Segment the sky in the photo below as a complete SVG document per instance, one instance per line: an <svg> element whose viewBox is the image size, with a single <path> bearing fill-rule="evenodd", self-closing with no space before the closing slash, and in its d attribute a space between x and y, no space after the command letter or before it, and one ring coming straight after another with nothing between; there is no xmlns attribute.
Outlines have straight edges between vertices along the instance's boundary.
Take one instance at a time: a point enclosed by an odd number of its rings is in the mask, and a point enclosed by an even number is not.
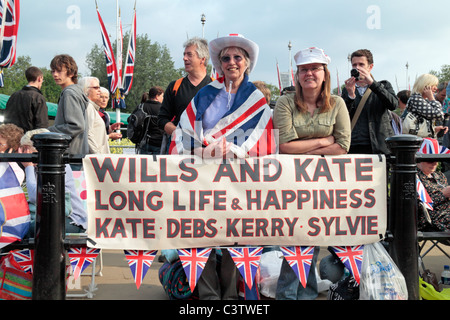
<svg viewBox="0 0 450 320"><path fill-rule="evenodd" d="M295 53L309 47L321 47L331 59L329 66L333 89L349 77L351 67L347 56L355 50L363 48L371 50L374 56L373 77L377 80L389 80L396 91L412 87L417 76L432 70L439 71L443 65L450 64L450 26L448 14L450 7L449 0L410 1L374 0L324 0L316 1L294 0L230 0L226 1L208 0L136 0L137 24L137 34L147 34L152 41L168 47L177 69L183 67L182 56L184 43L188 37L203 36L209 41L217 37L237 32L257 43L260 49L258 62L249 79L253 81L259 80L278 86L277 63L281 72L288 72ZM83 75L90 75L84 59L95 44L102 45L99 22L97 17L95 0L21 0L17 56L30 56L32 65L48 68L51 60L56 54L67 53L74 57ZM117 1L120 7L124 33L130 31L135 0L97 0L98 8L112 41L116 41L116 25ZM202 13L206 19L205 24L200 23Z"/></svg>

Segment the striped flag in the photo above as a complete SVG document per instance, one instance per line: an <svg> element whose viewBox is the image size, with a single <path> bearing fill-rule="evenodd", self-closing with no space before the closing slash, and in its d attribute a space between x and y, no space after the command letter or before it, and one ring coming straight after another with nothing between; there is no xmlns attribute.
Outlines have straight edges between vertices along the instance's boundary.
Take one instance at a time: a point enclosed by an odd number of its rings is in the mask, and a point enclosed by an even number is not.
<svg viewBox="0 0 450 320"><path fill-rule="evenodd" d="M122 88L123 88L122 94L127 95L131 89L133 80L134 68L135 64L136 44L136 10L134 10L132 25L129 42L128 47L126 60L124 72Z"/></svg>
<svg viewBox="0 0 450 320"><path fill-rule="evenodd" d="M74 277L75 281L81 274L96 258L100 252L100 249L89 248L85 247L81 247L77 248L70 248L68 251L68 255L70 263L72 267Z"/></svg>
<svg viewBox="0 0 450 320"><path fill-rule="evenodd" d="M276 64L277 70L277 74L278 78L279 90L281 96L282 89L281 80L279 68L278 61Z"/></svg>
<svg viewBox="0 0 450 320"><path fill-rule="evenodd" d="M101 29L101 33L106 61L107 76L110 88L110 92L114 95L119 88L119 76L116 61L109 37L97 6L97 13L100 24Z"/></svg>
<svg viewBox="0 0 450 320"><path fill-rule="evenodd" d="M1 161L0 166L0 244L0 248L7 246L9 244L22 239L28 233L30 222L30 214L28 204L24 193L11 166L7 163Z"/></svg>
<svg viewBox="0 0 450 320"><path fill-rule="evenodd" d="M17 37L19 24L20 12L20 0L0 0L0 30L1 39L0 68L7 68L13 66L15 62L16 58ZM3 87L3 72L0 72L0 87Z"/></svg>
<svg viewBox="0 0 450 320"><path fill-rule="evenodd" d="M204 133L201 121L204 113L210 104L225 86L223 77L216 80L202 88L202 94L197 94L191 101L181 117L177 128L172 135L172 139L169 154L182 154L203 146L207 146L215 141L219 141L224 138L230 143L232 152L239 158L250 156L261 156L276 153L275 139L273 130L272 113L266 102L264 95L249 81L246 75L236 94L234 102L229 109L208 133Z"/></svg>
<svg viewBox="0 0 450 320"><path fill-rule="evenodd" d="M137 288L138 290L146 274L148 270L149 270L157 252L157 250L124 250L125 255L129 266L133 275Z"/></svg>
<svg viewBox="0 0 450 320"><path fill-rule="evenodd" d="M294 271L303 287L306 288L307 280L312 262L314 251L314 246L291 246L287 247L279 247L283 253L286 260Z"/></svg>
<svg viewBox="0 0 450 320"><path fill-rule="evenodd" d="M188 279L189 284L191 292L193 292L203 270L209 257L212 248L193 248L191 249L178 249L178 253L185 273Z"/></svg>
<svg viewBox="0 0 450 320"><path fill-rule="evenodd" d="M362 262L363 259L364 245L359 245L355 246L335 246L331 247L334 252L345 266L352 274L359 285L360 281L360 278Z"/></svg>
<svg viewBox="0 0 450 320"><path fill-rule="evenodd" d="M228 248L228 251L230 254L245 282L248 288L252 289L255 276L260 264L261 254L264 247L243 247L241 248Z"/></svg>

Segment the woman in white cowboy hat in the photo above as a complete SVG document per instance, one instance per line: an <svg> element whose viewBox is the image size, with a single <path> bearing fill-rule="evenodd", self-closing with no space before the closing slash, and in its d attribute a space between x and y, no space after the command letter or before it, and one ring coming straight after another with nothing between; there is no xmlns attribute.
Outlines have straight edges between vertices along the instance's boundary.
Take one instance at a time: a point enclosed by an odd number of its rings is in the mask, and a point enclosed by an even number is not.
<svg viewBox="0 0 450 320"><path fill-rule="evenodd" d="M230 35L212 40L209 44L210 54L213 66L219 75L218 79L201 89L191 102L181 117L177 130L173 135L170 150L171 154L193 153L204 158L226 158L254 156L259 156L274 153L276 148L272 134L273 127L270 108L267 104L263 95L249 80L249 74L255 67L258 57L259 48L256 43L238 34L230 34Z"/></svg>
<svg viewBox="0 0 450 320"><path fill-rule="evenodd" d="M295 94L287 94L279 98L274 109L274 127L279 130L279 147L280 153L294 154L337 155L347 153L350 147L351 131L349 115L344 100L338 96L330 95L330 74L327 67L331 60L320 48L308 48L298 52L294 57L297 65L297 71L295 77ZM276 299L284 300L309 299L315 299L318 294L317 282L314 271L320 247L315 247L313 259L306 287L304 288L287 262L284 259L277 284Z"/></svg>
<svg viewBox="0 0 450 320"><path fill-rule="evenodd" d="M215 39L209 43L210 54L213 65L220 77L200 90L190 103L180 118L177 129L172 135L172 140L170 150L170 154L194 154L205 159L219 159L242 158L252 156L261 156L274 153L276 149L275 139L272 135L273 128L271 110L267 104L264 96L249 80L248 76L255 66L258 58L258 47L253 41L249 40L238 34L231 35ZM227 250L223 248L220 271L216 267L216 251L212 252L197 285L200 299L216 300L238 299L237 284L239 272Z"/></svg>

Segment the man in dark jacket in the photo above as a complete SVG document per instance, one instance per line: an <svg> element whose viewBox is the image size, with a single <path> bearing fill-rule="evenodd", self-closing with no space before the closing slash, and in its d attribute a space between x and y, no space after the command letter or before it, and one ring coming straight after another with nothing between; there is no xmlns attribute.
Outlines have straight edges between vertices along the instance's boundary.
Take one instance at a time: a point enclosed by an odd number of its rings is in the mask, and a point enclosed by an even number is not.
<svg viewBox="0 0 450 320"><path fill-rule="evenodd" d="M150 89L148 95L148 99L144 102L143 107L143 111L147 113L151 117L147 117L143 127L147 130L141 143L138 154L160 154L162 138L163 138L163 130L159 128L157 123L157 119L163 100L164 91L161 87L155 86Z"/></svg>
<svg viewBox="0 0 450 320"><path fill-rule="evenodd" d="M12 94L8 100L5 109L5 123L12 123L23 129L25 133L30 130L41 128L47 128L49 124L48 117L48 108L44 97L40 89L41 89L43 81L43 73L39 68L32 66L25 71L25 74L28 84L18 91Z"/></svg>
<svg viewBox="0 0 450 320"><path fill-rule="evenodd" d="M345 87L342 93L342 97L346 103L348 109L352 120L352 126L351 145L349 153L374 154L380 153L385 154L389 154L390 152L386 144L385 139L394 135L388 110L394 111L398 106L398 100L393 89L391 84L387 81L375 81L371 74L373 66L373 57L371 52L365 48L352 53L351 58L352 68L358 70L359 76L353 76L345 81ZM363 108L354 125L355 114L359 104L366 92L368 96Z"/></svg>

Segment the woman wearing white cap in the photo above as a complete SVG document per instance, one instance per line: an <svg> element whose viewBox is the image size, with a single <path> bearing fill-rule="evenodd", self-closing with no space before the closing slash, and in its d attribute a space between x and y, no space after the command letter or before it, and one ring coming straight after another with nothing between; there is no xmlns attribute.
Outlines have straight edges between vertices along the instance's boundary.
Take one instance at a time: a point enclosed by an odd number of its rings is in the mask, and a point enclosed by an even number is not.
<svg viewBox="0 0 450 320"><path fill-rule="evenodd" d="M350 118L345 103L342 98L330 94L330 74L327 68L330 58L320 48L309 48L298 52L295 56L297 67L295 78L295 93L282 96L278 99L274 111L274 127L279 130L279 147L280 153L295 154L336 155L348 153L350 145L351 133ZM283 260L277 286L276 299L284 300L309 299L315 299L318 294L315 272L309 272L306 288L304 288L287 262ZM319 247L315 247L311 270L315 270Z"/></svg>
<svg viewBox="0 0 450 320"><path fill-rule="evenodd" d="M172 135L172 140L169 152L173 154L194 154L205 159L219 159L242 158L252 156L260 156L275 153L276 147L275 140L272 134L273 127L271 110L267 104L264 96L249 80L248 75L256 65L259 49L255 43L238 34L230 35L212 40L209 44L209 48L213 66L220 77L200 90L190 103L182 115L177 128ZM237 285L238 271L227 249L222 251L221 267L218 272L216 266L216 252L212 252L197 285L200 300L221 300L238 299Z"/></svg>

